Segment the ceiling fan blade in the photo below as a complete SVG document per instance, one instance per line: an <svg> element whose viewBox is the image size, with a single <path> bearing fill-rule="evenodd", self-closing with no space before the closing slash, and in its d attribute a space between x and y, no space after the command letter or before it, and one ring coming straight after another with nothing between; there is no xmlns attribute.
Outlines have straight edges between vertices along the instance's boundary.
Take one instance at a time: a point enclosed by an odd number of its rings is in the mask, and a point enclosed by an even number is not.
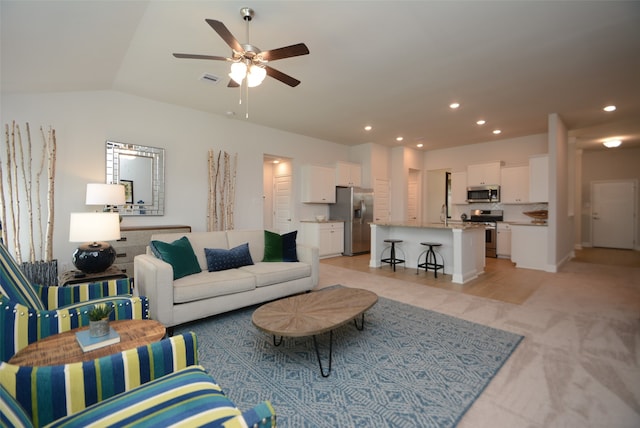
<svg viewBox="0 0 640 428"><path fill-rule="evenodd" d="M206 21L218 34L234 51L239 52L244 52L244 50L240 44L237 40L226 27L222 22L215 20L210 19L206 19Z"/></svg>
<svg viewBox="0 0 640 428"><path fill-rule="evenodd" d="M227 87L234 88L241 86L231 78L227 86Z"/></svg>
<svg viewBox="0 0 640 428"><path fill-rule="evenodd" d="M217 60L225 61L229 60L228 58L224 57L216 56L202 55L190 54L178 53L174 53L173 56L177 58L196 59Z"/></svg>
<svg viewBox="0 0 640 428"><path fill-rule="evenodd" d="M292 87L298 86L301 82L298 80L269 66L265 66L266 71L268 75Z"/></svg>
<svg viewBox="0 0 640 428"><path fill-rule="evenodd" d="M309 50L304 43L300 43L293 45L263 52L260 54L263 59L267 61L270 61L309 54Z"/></svg>

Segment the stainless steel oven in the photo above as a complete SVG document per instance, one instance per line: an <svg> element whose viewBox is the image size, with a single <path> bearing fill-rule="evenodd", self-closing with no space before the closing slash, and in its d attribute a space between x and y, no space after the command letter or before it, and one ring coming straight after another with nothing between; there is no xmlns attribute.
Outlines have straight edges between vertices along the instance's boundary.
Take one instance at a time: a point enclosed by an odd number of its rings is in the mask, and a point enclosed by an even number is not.
<svg viewBox="0 0 640 428"><path fill-rule="evenodd" d="M469 219L466 221L473 223L483 225L485 226L485 256L495 258L497 257L497 221L503 221L503 210L472 210Z"/></svg>

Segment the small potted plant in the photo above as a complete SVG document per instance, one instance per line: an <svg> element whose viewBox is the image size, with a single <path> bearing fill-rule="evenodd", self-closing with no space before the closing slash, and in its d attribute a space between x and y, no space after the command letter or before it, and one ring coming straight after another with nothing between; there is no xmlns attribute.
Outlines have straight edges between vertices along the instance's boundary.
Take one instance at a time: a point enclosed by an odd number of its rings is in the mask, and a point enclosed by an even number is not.
<svg viewBox="0 0 640 428"><path fill-rule="evenodd" d="M93 308L88 311L90 323L89 331L91 337L99 337L109 334L109 329L108 318L113 309L113 306L103 303L95 304Z"/></svg>

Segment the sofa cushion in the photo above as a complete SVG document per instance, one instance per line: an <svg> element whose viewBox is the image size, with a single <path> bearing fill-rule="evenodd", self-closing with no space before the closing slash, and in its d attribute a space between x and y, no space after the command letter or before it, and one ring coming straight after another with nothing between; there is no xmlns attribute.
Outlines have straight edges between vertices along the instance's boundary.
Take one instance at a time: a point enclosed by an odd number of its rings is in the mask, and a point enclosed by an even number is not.
<svg viewBox="0 0 640 428"><path fill-rule="evenodd" d="M173 282L173 298L174 304L196 301L214 297L248 291L256 288L256 280L255 276L248 272L244 271L240 269L232 269L215 272L203 272L178 279Z"/></svg>
<svg viewBox="0 0 640 428"><path fill-rule="evenodd" d="M239 269L255 275L257 287L261 287L281 283L311 276L311 265L306 263L296 262L266 262L242 267Z"/></svg>
<svg viewBox="0 0 640 428"><path fill-rule="evenodd" d="M242 414L235 404L228 399L220 388L201 366L191 366L112 397L79 412L53 422L52 427L75 426L87 426L91 424L98 426L134 426L138 425L151 426L168 426L187 421L193 426L222 426L223 422Z"/></svg>
<svg viewBox="0 0 640 428"><path fill-rule="evenodd" d="M164 261L172 265L173 269L173 276L174 280L196 273L202 272L192 247L186 236L183 237L170 243L156 240L151 240L150 247L155 256Z"/></svg>
<svg viewBox="0 0 640 428"><path fill-rule="evenodd" d="M253 264L248 243L244 243L229 250L216 248L205 248L205 253L207 260L208 271L212 272L236 268Z"/></svg>
<svg viewBox="0 0 640 428"><path fill-rule="evenodd" d="M234 247L246 242L249 244L249 250L253 261L256 262L262 261L264 256L264 229L259 229L257 230L227 230L226 232L228 243L228 248Z"/></svg>
<svg viewBox="0 0 640 428"><path fill-rule="evenodd" d="M298 262L296 247L296 243L297 231L290 232L282 235L265 230L264 232L265 244L265 248L263 262Z"/></svg>

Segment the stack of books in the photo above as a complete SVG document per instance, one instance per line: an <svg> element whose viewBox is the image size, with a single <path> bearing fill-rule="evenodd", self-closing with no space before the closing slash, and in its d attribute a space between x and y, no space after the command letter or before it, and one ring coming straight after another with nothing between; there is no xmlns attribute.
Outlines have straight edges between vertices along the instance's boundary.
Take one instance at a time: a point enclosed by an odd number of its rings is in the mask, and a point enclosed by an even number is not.
<svg viewBox="0 0 640 428"><path fill-rule="evenodd" d="M89 329L84 330L76 333L76 338L83 352L87 352L91 351L120 342L120 337L118 333L111 327L109 327L110 330L108 334L103 336L98 337L94 337L90 336Z"/></svg>

